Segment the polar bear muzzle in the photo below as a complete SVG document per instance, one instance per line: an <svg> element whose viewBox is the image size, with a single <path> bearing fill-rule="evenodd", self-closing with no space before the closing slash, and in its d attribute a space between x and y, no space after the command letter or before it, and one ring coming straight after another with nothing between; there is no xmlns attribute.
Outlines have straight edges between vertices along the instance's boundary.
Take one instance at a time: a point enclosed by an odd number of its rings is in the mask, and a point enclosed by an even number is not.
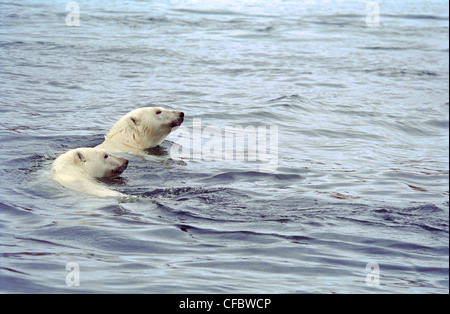
<svg viewBox="0 0 450 314"><path fill-rule="evenodd" d="M116 168L112 170L112 176L118 176L122 174L127 168L129 161L127 159L116 157L117 159L121 161L121 164Z"/></svg>
<svg viewBox="0 0 450 314"><path fill-rule="evenodd" d="M169 126L171 128L171 132L172 131L176 130L183 122L184 120L184 113L182 112L180 112L178 117L177 119L172 121Z"/></svg>

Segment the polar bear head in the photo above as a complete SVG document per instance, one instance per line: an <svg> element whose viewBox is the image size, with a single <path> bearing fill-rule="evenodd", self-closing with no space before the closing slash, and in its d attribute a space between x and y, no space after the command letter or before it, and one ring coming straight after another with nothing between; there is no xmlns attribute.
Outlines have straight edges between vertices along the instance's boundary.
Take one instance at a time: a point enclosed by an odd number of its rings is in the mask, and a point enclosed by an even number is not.
<svg viewBox="0 0 450 314"><path fill-rule="evenodd" d="M173 110L169 110L159 107L147 107L137 109L130 112L117 121L106 136L104 143L98 146L98 148L103 148L114 151L119 151L128 148L135 150L145 150L157 146L174 130L181 125L184 119L184 113Z"/></svg>
<svg viewBox="0 0 450 314"><path fill-rule="evenodd" d="M127 168L129 160L115 156L101 149L93 148L77 148L59 156L54 162L53 168L56 173L63 173L67 176L78 177L83 177L102 178L118 176Z"/></svg>
<svg viewBox="0 0 450 314"><path fill-rule="evenodd" d="M91 148L77 148L60 155L53 163L52 172L53 170L52 179L58 182L63 186L71 189L92 195L102 197L121 197L126 195L112 190L95 179L118 176L127 168L128 160L112 155L101 149Z"/></svg>

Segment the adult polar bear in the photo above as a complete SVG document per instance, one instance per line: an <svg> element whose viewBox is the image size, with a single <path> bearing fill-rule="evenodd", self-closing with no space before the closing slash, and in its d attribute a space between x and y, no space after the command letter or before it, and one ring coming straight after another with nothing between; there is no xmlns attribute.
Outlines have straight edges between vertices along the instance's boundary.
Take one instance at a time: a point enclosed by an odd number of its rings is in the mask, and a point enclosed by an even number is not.
<svg viewBox="0 0 450 314"><path fill-rule="evenodd" d="M118 121L113 126L105 138L104 142L95 148L104 149L111 152L142 152L146 150L157 146L174 130L181 125L184 119L184 113L173 110L169 110L159 107L146 107L133 110L124 116Z"/></svg>
<svg viewBox="0 0 450 314"><path fill-rule="evenodd" d="M119 176L127 167L128 163L127 159L121 158L108 153L105 150L93 148L78 148L69 151L61 155L53 162L52 169L52 178L63 186L74 190L101 197L113 197L126 196L123 194L109 189L104 185L97 181L96 178L103 178Z"/></svg>

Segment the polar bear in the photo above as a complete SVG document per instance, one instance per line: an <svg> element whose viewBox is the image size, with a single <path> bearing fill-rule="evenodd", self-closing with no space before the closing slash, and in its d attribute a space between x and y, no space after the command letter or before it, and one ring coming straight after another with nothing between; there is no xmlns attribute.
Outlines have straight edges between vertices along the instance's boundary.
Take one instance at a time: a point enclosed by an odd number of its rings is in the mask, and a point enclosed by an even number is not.
<svg viewBox="0 0 450 314"><path fill-rule="evenodd" d="M95 179L118 176L127 168L129 160L112 155L102 149L90 148L78 148L69 151L61 155L53 162L52 169L52 178L63 186L75 190L93 195L102 197L115 196L126 196L123 194L109 189L104 185Z"/></svg>
<svg viewBox="0 0 450 314"><path fill-rule="evenodd" d="M184 113L173 110L169 110L159 107L146 107L133 110L124 116L118 121L113 126L105 138L104 142L96 147L102 149L113 152L140 152L157 146L173 131L181 125L184 119Z"/></svg>

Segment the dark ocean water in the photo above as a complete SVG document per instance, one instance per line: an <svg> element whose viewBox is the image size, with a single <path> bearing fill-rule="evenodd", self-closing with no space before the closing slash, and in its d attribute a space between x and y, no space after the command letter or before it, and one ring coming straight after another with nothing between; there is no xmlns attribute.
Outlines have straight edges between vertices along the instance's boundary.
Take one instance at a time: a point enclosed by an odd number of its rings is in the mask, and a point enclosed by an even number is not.
<svg viewBox="0 0 450 314"><path fill-rule="evenodd" d="M202 1L78 1L80 26L67 26L67 1L19 1L0 1L0 291L8 293L95 293L448 293L449 289L449 26L448 1L378 1L379 20L366 18L378 12L370 1ZM121 177L103 182L130 196L123 199L99 199L62 188L47 177L52 161L61 153L72 148L97 145L115 121L134 108L159 105L185 112L185 124L146 156L127 155L131 163ZM249 154L250 134L239 133L239 128L267 136L266 157L259 153L253 160ZM226 127L233 127L237 134L234 160L226 151ZM67 286L68 262L79 266L80 286ZM369 262L379 266L379 285L367 284ZM238 158L238 137L243 138L245 158ZM213 161L211 148L218 154Z"/></svg>

